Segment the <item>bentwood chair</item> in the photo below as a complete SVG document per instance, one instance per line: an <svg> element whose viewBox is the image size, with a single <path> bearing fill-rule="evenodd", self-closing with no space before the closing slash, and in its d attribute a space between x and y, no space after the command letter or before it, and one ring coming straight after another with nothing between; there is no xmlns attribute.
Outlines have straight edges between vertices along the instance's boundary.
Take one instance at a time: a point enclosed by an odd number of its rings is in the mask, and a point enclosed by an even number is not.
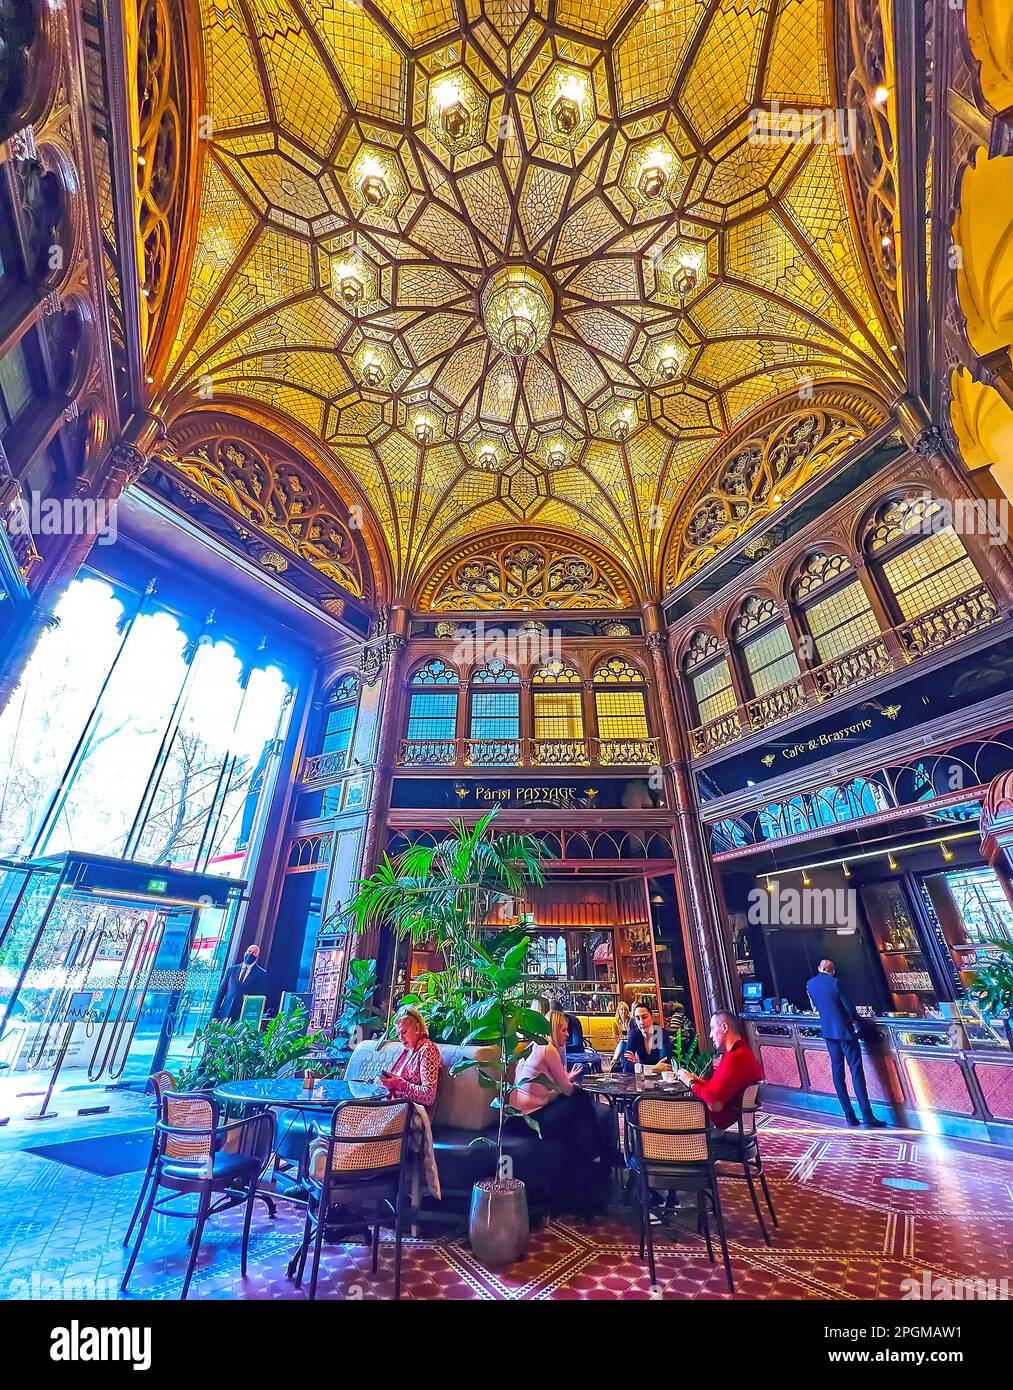
<svg viewBox="0 0 1013 1390"><path fill-rule="evenodd" d="M309 1191L302 1242L296 1258L295 1283L301 1285L309 1250L312 1245L309 1299L315 1299L325 1229L348 1225L338 1207L372 1213L372 1272L378 1271L379 1230L385 1206L394 1216L394 1298L400 1298L402 1242L407 1210L412 1105L401 1100L347 1101L335 1109L328 1134L317 1142L311 1150L306 1181Z"/></svg>
<svg viewBox="0 0 1013 1390"><path fill-rule="evenodd" d="M652 1224L660 1216L652 1209L651 1192L658 1190L695 1191L697 1196L698 1230L705 1238L709 1261L715 1262L710 1231L710 1215L714 1216L729 1291L734 1293L734 1288L711 1140L712 1131L706 1105L698 1100L643 1095L635 1098L627 1113L627 1125L631 1134L633 1151L629 1163L639 1182L641 1228L640 1255L643 1259L646 1250L651 1284L657 1283Z"/></svg>
<svg viewBox="0 0 1013 1390"><path fill-rule="evenodd" d="M753 1206L764 1241L770 1246L770 1240L756 1193L756 1181L760 1184L773 1225L778 1227L778 1220L771 1199L758 1142L756 1118L758 1111L759 1084L752 1084L743 1094L738 1123L736 1128L715 1134L712 1145L717 1165L717 1178L745 1181L748 1185Z"/></svg>
<svg viewBox="0 0 1013 1390"><path fill-rule="evenodd" d="M185 1301L192 1278L207 1217L245 1204L240 1273L245 1277L250 1229L259 1178L270 1157L274 1139L274 1117L268 1112L259 1112L241 1120L222 1124L220 1108L208 1092L182 1093L167 1092L162 1095L159 1121L156 1127L157 1148L151 1182L136 1241L120 1286L125 1293L152 1214L195 1220L181 1298ZM198 1202L196 1214L175 1204L181 1195L197 1195ZM167 1194L159 1201L160 1190Z"/></svg>
<svg viewBox="0 0 1013 1390"><path fill-rule="evenodd" d="M138 1217L143 1207L148 1188L151 1181L158 1149L157 1123L161 1113L161 1105L163 1094L174 1090L175 1080L167 1070L151 1073L144 1092L153 1094L156 1119L152 1131L152 1142L142 1182L126 1233L122 1243L124 1247L129 1245Z"/></svg>

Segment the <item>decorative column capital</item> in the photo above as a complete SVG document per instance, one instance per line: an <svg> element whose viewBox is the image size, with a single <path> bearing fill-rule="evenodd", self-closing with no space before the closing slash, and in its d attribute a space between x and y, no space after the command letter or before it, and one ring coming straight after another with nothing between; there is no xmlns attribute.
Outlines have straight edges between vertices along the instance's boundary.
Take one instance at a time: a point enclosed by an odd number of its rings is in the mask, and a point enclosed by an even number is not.
<svg viewBox="0 0 1013 1390"><path fill-rule="evenodd" d="M146 454L135 444L120 439L110 449L108 479L111 495L117 496L123 491L137 483L147 469L150 461Z"/></svg>

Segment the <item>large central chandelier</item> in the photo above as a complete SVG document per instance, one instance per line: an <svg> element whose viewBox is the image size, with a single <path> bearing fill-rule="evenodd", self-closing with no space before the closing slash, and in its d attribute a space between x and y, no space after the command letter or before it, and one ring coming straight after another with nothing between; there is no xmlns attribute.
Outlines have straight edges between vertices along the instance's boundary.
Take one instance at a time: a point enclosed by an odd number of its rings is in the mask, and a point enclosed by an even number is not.
<svg viewBox="0 0 1013 1390"><path fill-rule="evenodd" d="M495 271L486 283L481 295L481 316L487 334L495 346L511 357L525 357L545 346L551 330L553 317L553 297L550 285L541 273L528 266L505 266Z"/></svg>

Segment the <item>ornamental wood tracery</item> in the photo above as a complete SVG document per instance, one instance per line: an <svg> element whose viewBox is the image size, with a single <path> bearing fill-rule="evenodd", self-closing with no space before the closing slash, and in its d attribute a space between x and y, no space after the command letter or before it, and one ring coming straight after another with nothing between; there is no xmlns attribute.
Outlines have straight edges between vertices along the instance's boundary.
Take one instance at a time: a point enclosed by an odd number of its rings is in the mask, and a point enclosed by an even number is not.
<svg viewBox="0 0 1013 1390"><path fill-rule="evenodd" d="M419 608L430 611L571 610L625 609L637 606L636 596L616 565L601 553L582 543L524 532L480 539L446 557L425 580L420 591Z"/></svg>

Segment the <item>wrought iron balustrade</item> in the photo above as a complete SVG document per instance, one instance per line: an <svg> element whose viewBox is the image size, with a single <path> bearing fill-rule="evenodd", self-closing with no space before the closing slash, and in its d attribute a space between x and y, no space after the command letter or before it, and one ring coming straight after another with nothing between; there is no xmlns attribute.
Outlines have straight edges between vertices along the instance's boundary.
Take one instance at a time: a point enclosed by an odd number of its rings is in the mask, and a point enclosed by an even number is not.
<svg viewBox="0 0 1013 1390"><path fill-rule="evenodd" d="M806 708L808 699L803 680L800 676L748 702L746 706L749 723L752 728L767 728Z"/></svg>
<svg viewBox="0 0 1013 1390"><path fill-rule="evenodd" d="M596 748L598 766L654 766L658 764L660 756L658 739L649 737L642 739L599 739L594 741Z"/></svg>
<svg viewBox="0 0 1013 1390"><path fill-rule="evenodd" d="M844 692L878 675L893 670L893 664L883 637L877 637L859 647L813 669L812 673L817 694L823 700L843 691Z"/></svg>
<svg viewBox="0 0 1013 1390"><path fill-rule="evenodd" d="M534 766L575 766L588 765L590 760L587 742L582 740L531 740L532 750L531 761Z"/></svg>
<svg viewBox="0 0 1013 1390"><path fill-rule="evenodd" d="M464 739L464 765L495 766L519 766L522 762L522 741L518 738L491 739L487 738L479 739Z"/></svg>
<svg viewBox="0 0 1013 1390"><path fill-rule="evenodd" d="M452 765L458 761L457 748L457 739L429 739L407 738L402 740L399 761L402 766L429 766Z"/></svg>
<svg viewBox="0 0 1013 1390"><path fill-rule="evenodd" d="M738 709L725 713L692 730L691 734L695 756L699 757L723 747L737 740L742 735L742 721Z"/></svg>
<svg viewBox="0 0 1013 1390"><path fill-rule="evenodd" d="M998 619L999 611L990 591L983 585L964 594L951 599L927 613L902 625L898 630L901 641L910 659L939 649L990 624Z"/></svg>
<svg viewBox="0 0 1013 1390"><path fill-rule="evenodd" d="M302 767L301 782L306 783L317 781L336 776L347 769L348 763L348 753L346 749L309 756L305 759Z"/></svg>

